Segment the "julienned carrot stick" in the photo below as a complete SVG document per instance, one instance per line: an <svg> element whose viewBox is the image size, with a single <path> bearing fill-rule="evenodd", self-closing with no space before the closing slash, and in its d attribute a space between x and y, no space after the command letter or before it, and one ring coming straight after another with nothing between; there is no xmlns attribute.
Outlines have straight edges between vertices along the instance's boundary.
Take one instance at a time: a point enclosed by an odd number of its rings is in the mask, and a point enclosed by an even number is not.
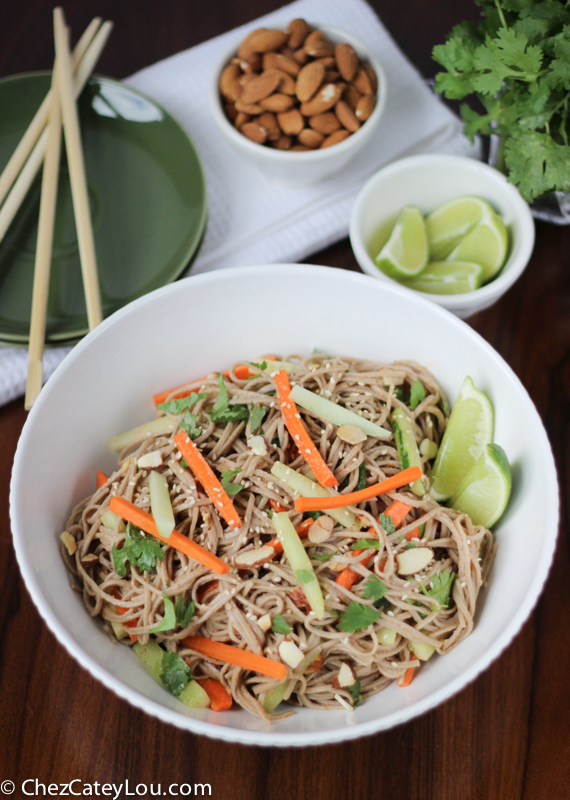
<svg viewBox="0 0 570 800"><path fill-rule="evenodd" d="M343 495L336 495L329 497L318 497L314 498L300 497L295 502L295 509L299 512L305 512L344 507L350 505L354 505L390 491L400 488L419 479L423 474L419 466L410 467L383 481L356 492Z"/></svg>
<svg viewBox="0 0 570 800"><path fill-rule="evenodd" d="M181 640L183 646L197 652L205 657L228 663L272 677L283 681L287 674L287 669L284 664L277 662L273 660L227 644L197 636L188 636Z"/></svg>
<svg viewBox="0 0 570 800"><path fill-rule="evenodd" d="M108 479L106 475L100 469L97 471L96 480L96 488L99 489L106 483Z"/></svg>
<svg viewBox="0 0 570 800"><path fill-rule="evenodd" d="M134 619L130 619L121 623L125 628L130 628L137 627L138 621ZM120 606L116 606L117 612L121 615L126 614L129 610L128 608ZM118 590L114 589L109 592L118 600L121 599L119 595ZM129 633L129 638L134 642L138 641L138 636Z"/></svg>
<svg viewBox="0 0 570 800"><path fill-rule="evenodd" d="M396 500L383 513L391 519L395 527L398 527L402 523L412 507L404 502Z"/></svg>
<svg viewBox="0 0 570 800"><path fill-rule="evenodd" d="M179 389L183 389L183 385L157 394L153 395L153 401L155 405L165 402L171 394ZM253 376L247 365L238 365L234 371L235 375L240 381ZM180 399L198 391L197 389L183 391L175 395L170 399ZM223 374L226 378L230 378L230 370L224 370ZM272 361L276 360L274 356L268 356L264 358L267 361ZM192 382L201 382L207 379L205 377Z"/></svg>
<svg viewBox="0 0 570 800"><path fill-rule="evenodd" d="M219 584L219 580L215 580L209 582L198 589L197 594L197 599L200 604L206 595L212 591L218 588Z"/></svg>
<svg viewBox="0 0 570 800"><path fill-rule="evenodd" d="M162 537L159 533L152 515L144 511L122 497L113 497L108 508L114 513L136 526L183 553L219 574L227 574L230 569L229 565L215 555L186 537L174 529L169 538Z"/></svg>
<svg viewBox="0 0 570 800"><path fill-rule="evenodd" d="M209 678L199 680L200 685L206 692L210 700L210 706L213 711L222 711L231 708L233 701L232 697L223 686L220 682Z"/></svg>
<svg viewBox="0 0 570 800"><path fill-rule="evenodd" d="M241 526L241 520L230 498L211 468L200 451L184 431L179 431L174 440L178 449L212 501L216 509L226 521L230 527L235 528Z"/></svg>
<svg viewBox="0 0 570 800"><path fill-rule="evenodd" d="M279 513L287 511L287 508L283 505L277 501L273 499L270 499L269 501L271 508L274 512Z"/></svg>
<svg viewBox="0 0 570 800"><path fill-rule="evenodd" d="M404 688L408 686L411 682L414 676L415 667L411 667L406 670L404 674L398 678L396 682L399 687Z"/></svg>
<svg viewBox="0 0 570 800"><path fill-rule="evenodd" d="M295 403L290 396L291 388L286 370L280 370L273 378L276 388L281 411L287 428L300 452L321 485L327 487L333 487L338 485L338 481L318 451L302 421Z"/></svg>
<svg viewBox="0 0 570 800"><path fill-rule="evenodd" d="M301 539L307 538L309 529L313 523L315 519L309 518L298 525L295 529L297 533ZM283 553L283 547L278 537L277 537L267 543L275 549L275 554L279 555Z"/></svg>

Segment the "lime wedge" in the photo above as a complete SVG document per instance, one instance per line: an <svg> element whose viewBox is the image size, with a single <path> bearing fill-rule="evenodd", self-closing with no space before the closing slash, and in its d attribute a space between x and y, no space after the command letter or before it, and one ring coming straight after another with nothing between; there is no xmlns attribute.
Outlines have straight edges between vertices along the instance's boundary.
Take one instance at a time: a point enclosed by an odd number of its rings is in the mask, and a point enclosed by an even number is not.
<svg viewBox="0 0 570 800"><path fill-rule="evenodd" d="M478 289L481 285L483 270L481 266L474 263L456 261L458 262L437 262L429 263L425 269L416 277L401 281L403 285L415 290L432 294L451 295L465 293Z"/></svg>
<svg viewBox="0 0 570 800"><path fill-rule="evenodd" d="M432 471L430 494L439 502L446 500L455 494L464 479L480 456L485 446L492 442L494 427L494 411L489 399L475 387L471 378L466 376L448 422Z"/></svg>
<svg viewBox="0 0 570 800"><path fill-rule="evenodd" d="M474 524L489 528L497 521L504 511L510 496L512 481L510 466L504 450L496 444L487 444L480 457L464 480L449 504L453 508L468 515Z"/></svg>
<svg viewBox="0 0 570 800"><path fill-rule="evenodd" d="M431 259L438 261L446 258L465 236L483 219L494 213L492 207L485 201L480 198L471 196L464 196L452 200L438 207L426 217L425 221Z"/></svg>
<svg viewBox="0 0 570 800"><path fill-rule="evenodd" d="M495 213L480 222L458 245L451 253L446 260L451 261L465 261L479 263L483 269L482 282L486 282L496 275L505 262L508 246L508 236L506 227L501 217Z"/></svg>
<svg viewBox="0 0 570 800"><path fill-rule="evenodd" d="M425 267L428 259L428 246L424 220L420 211L416 208L410 206L403 209L395 224L389 239L375 259L377 266L387 275L398 280L416 275Z"/></svg>

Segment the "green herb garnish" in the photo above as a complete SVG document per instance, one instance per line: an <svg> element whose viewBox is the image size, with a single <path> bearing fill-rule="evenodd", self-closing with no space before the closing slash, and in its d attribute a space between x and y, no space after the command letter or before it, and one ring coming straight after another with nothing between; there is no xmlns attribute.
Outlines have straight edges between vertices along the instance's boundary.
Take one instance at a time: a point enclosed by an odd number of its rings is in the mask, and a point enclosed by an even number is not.
<svg viewBox="0 0 570 800"><path fill-rule="evenodd" d="M353 706L357 706L361 703L362 699L361 694L361 682L357 679L351 686L347 687L351 695L352 699Z"/></svg>
<svg viewBox="0 0 570 800"><path fill-rule="evenodd" d="M188 665L178 654L167 651L165 651L162 657L162 669L160 676L162 682L175 696L179 696L192 678L192 672Z"/></svg>
<svg viewBox="0 0 570 800"><path fill-rule="evenodd" d="M259 429L268 409L264 406L259 406L252 403L251 407L250 420L250 424L252 435Z"/></svg>
<svg viewBox="0 0 570 800"><path fill-rule="evenodd" d="M329 560L333 557L334 553L321 553L319 554L315 554L311 556L312 559L317 561L324 562Z"/></svg>
<svg viewBox="0 0 570 800"><path fill-rule="evenodd" d="M223 488L229 496L236 496L241 490L245 488L240 482L236 484L231 481L243 470L240 467L233 470L228 470L221 473L221 484Z"/></svg>
<svg viewBox="0 0 570 800"><path fill-rule="evenodd" d="M198 426L196 417L189 412L186 412L182 420L179 425L180 428L186 432L191 439L195 439L202 434L202 429ZM186 462L186 466L188 466Z"/></svg>
<svg viewBox="0 0 570 800"><path fill-rule="evenodd" d="M375 601L381 601L388 589L378 578L375 574L371 574L366 580L363 585L362 597L366 599L372 599Z"/></svg>
<svg viewBox="0 0 570 800"><path fill-rule="evenodd" d="M252 362L250 362L252 366L253 366L263 371L267 369L267 363L264 359L264 361L260 363Z"/></svg>
<svg viewBox="0 0 570 800"><path fill-rule="evenodd" d="M380 616L382 612L369 606L360 604L355 601L352 601L340 619L338 625L338 629L345 632L355 632L363 629L376 622Z"/></svg>
<svg viewBox="0 0 570 800"><path fill-rule="evenodd" d="M275 614L272 620L272 631L278 634L283 634L285 635L291 632L292 628L280 614Z"/></svg>
<svg viewBox="0 0 570 800"><path fill-rule="evenodd" d="M120 577L125 577L127 573L127 562L134 566L140 571L152 571L156 566L156 562L165 558L164 552L158 540L150 536L146 537L141 530L128 522L125 537L125 543L120 550L113 544L112 552L115 571Z"/></svg>
<svg viewBox="0 0 570 800"><path fill-rule="evenodd" d="M150 632L154 633L159 632L169 631L174 629L176 625L176 614L174 605L168 596L164 592L162 593L164 605L164 616L162 621L154 628L152 628Z"/></svg>
<svg viewBox="0 0 570 800"><path fill-rule="evenodd" d="M450 604L450 596L453 584L456 574L445 568L441 573L433 575L430 580L433 587L428 589L420 582L420 588L424 594L431 597L437 602L440 609L447 609ZM432 610L438 610L437 607Z"/></svg>
<svg viewBox="0 0 570 800"><path fill-rule="evenodd" d="M315 573L309 570L299 569L294 572L300 584L306 584L316 579Z"/></svg>
<svg viewBox="0 0 570 800"><path fill-rule="evenodd" d="M249 412L246 405L240 404L230 405L228 393L223 380L223 376L219 375L217 379L219 390L218 397L210 413L211 420L216 423L224 423L240 421L247 421L249 418Z"/></svg>
<svg viewBox="0 0 570 800"><path fill-rule="evenodd" d="M198 401L207 397L206 393L199 394L194 392L186 397L165 402L157 405L157 408L171 414L179 414L193 406Z"/></svg>
<svg viewBox="0 0 570 800"><path fill-rule="evenodd" d="M424 386L418 378L411 386L409 402L409 408L414 409L424 400L426 396L426 392Z"/></svg>
<svg viewBox="0 0 570 800"><path fill-rule="evenodd" d="M187 603L184 602L183 595L179 595L176 601L175 608L176 621L180 624L181 628L184 629L188 626L195 612L195 605L193 600L191 600Z"/></svg>
<svg viewBox="0 0 570 800"><path fill-rule="evenodd" d="M350 547L351 550L364 550L374 548L381 548L382 544L378 539L361 539L354 542Z"/></svg>
<svg viewBox="0 0 570 800"><path fill-rule="evenodd" d="M394 533L396 529L393 520L386 514L382 513L379 517L379 523L382 527L387 535L390 535Z"/></svg>
<svg viewBox="0 0 570 800"><path fill-rule="evenodd" d="M355 491L359 491L365 489L367 485L366 476L366 464L363 460L359 466L359 477L357 485Z"/></svg>

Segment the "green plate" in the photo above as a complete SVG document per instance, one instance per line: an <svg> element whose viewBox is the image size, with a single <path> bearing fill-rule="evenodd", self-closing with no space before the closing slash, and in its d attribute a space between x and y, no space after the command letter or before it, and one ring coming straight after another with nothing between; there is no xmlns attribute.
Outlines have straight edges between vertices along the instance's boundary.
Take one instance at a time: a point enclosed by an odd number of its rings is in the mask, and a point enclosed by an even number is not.
<svg viewBox="0 0 570 800"><path fill-rule="evenodd" d="M94 77L88 82L78 102L104 317L144 294L175 280L184 271L200 246L206 223L206 193L203 171L194 146L179 124L156 103L125 85L106 78ZM75 342L88 331L80 264L67 166L63 147L47 316L46 344L59 345ZM25 346L28 341L41 177L40 173L0 246L0 343ZM0 80L0 171L3 169L50 86L50 73L33 73Z"/></svg>

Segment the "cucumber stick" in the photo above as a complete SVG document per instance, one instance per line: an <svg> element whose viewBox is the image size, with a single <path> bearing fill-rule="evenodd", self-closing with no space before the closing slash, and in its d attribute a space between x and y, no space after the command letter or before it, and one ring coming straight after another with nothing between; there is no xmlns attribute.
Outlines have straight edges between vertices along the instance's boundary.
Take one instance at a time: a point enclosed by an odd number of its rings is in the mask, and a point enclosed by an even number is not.
<svg viewBox="0 0 570 800"><path fill-rule="evenodd" d="M171 432L174 428L178 426L178 419L171 416L160 416L151 421L111 438L108 442L108 447L112 450L117 451L122 449L155 434Z"/></svg>
<svg viewBox="0 0 570 800"><path fill-rule="evenodd" d="M320 419L338 426L350 424L360 428L367 436L383 439L388 439L392 438L389 431L357 414L296 384L291 390L290 397L297 405L313 413Z"/></svg>
<svg viewBox="0 0 570 800"><path fill-rule="evenodd" d="M105 527L113 530L117 528L117 524L119 532L124 532L126 529L124 522L119 516L109 510L107 510L101 514L101 522Z"/></svg>
<svg viewBox="0 0 570 800"><path fill-rule="evenodd" d="M272 521L279 538L282 544L285 555L298 580L317 619L322 619L325 612L324 600L318 580L310 560L300 539L286 512L282 512L273 514Z"/></svg>
<svg viewBox="0 0 570 800"><path fill-rule="evenodd" d="M422 462L415 436L412 421L406 412L400 408L396 408L391 415L391 422L398 453L401 464L402 470L415 466L419 467L423 470ZM417 496L422 497L426 494L426 489L423 480L419 479L411 484L411 489Z"/></svg>
<svg viewBox="0 0 570 800"><path fill-rule="evenodd" d="M152 469L149 476L149 481L151 508L156 525L161 536L165 538L169 538L175 526L175 522L170 497L167 479L165 475Z"/></svg>
<svg viewBox="0 0 570 800"><path fill-rule="evenodd" d="M148 668L153 676L161 685L162 661L165 652L154 639L150 639L145 646L137 642L133 646L133 651L143 662ZM210 706L210 701L207 694L197 681L191 680L178 697L184 704L192 708L204 708Z"/></svg>
<svg viewBox="0 0 570 800"><path fill-rule="evenodd" d="M288 373L292 373L297 371L302 367L297 364L292 362L276 361L267 361L265 369L263 371L271 376L272 374L281 370L284 370Z"/></svg>
<svg viewBox="0 0 570 800"><path fill-rule="evenodd" d="M332 495L330 491L295 470L288 467L280 462L276 462L271 469L271 474L279 480L286 484L293 492L303 497L328 497ZM344 507L339 509L329 509L324 512L345 528L358 531L361 527L354 514Z"/></svg>
<svg viewBox="0 0 570 800"><path fill-rule="evenodd" d="M208 695L197 680L191 680L178 696L178 699L182 701L186 706L193 708L206 708L210 706L210 700Z"/></svg>
<svg viewBox="0 0 570 800"><path fill-rule="evenodd" d="M263 705L264 710L268 713L272 713L283 700L287 689L291 681L287 679L271 689L266 693ZM321 647L317 648L311 654L307 656L297 671L302 674L305 672L310 665L320 653Z"/></svg>

